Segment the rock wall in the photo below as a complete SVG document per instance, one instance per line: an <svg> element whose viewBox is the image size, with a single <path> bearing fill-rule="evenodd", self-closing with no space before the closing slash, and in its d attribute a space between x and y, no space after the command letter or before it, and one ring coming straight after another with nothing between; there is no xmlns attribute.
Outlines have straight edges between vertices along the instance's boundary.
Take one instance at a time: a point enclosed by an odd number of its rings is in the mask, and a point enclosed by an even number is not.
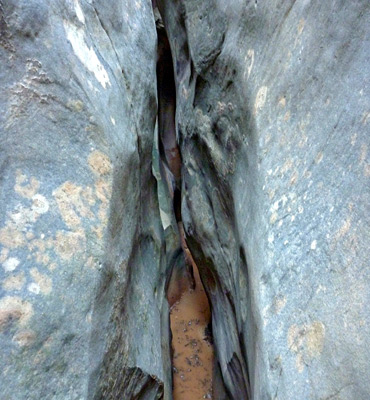
<svg viewBox="0 0 370 400"><path fill-rule="evenodd" d="M189 247L195 258L212 307L212 330L217 361L214 375L214 398L267 400L324 399L367 400L370 388L367 378L370 358L369 271L369 134L370 5L365 0L321 2L317 0L285 1L157 0L172 52L176 90L176 131L182 158L182 217ZM0 398L13 400L52 399L171 399L170 336L165 288L178 240L167 190L159 172L155 124L157 111L156 64L156 29L150 1L54 0L0 0L0 280Z"/></svg>
<svg viewBox="0 0 370 400"><path fill-rule="evenodd" d="M213 332L217 356L227 395L234 399L246 398L248 375L251 399L366 399L370 391L366 371L368 364L369 316L367 304L369 300L368 244L369 238L369 124L369 3L362 1L349 2L289 1L163 1L159 2L175 58L177 87L177 113L178 133L184 165L182 213L190 247L198 265L212 304Z"/></svg>
<svg viewBox="0 0 370 400"><path fill-rule="evenodd" d="M124 1L116 2L64 0L50 2L39 0L0 0L0 79L1 173L0 228L1 280L0 293L1 399L76 399L157 398L163 391L164 373L161 353L160 314L164 296L161 275L164 242L157 201L156 182L151 172L152 145L156 114L156 32L151 3Z"/></svg>

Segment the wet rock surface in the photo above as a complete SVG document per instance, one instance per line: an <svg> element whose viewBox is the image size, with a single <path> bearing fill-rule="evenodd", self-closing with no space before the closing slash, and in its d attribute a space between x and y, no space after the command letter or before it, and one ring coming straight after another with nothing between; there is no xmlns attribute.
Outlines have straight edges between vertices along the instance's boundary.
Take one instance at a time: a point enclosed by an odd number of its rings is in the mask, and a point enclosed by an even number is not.
<svg viewBox="0 0 370 400"><path fill-rule="evenodd" d="M213 398L270 400L325 399L367 400L370 389L368 377L370 355L369 274L369 145L370 103L369 89L370 7L367 1L283 1L157 0L172 54L176 92L176 135L182 158L181 187L181 215L186 241L197 264L211 307L216 366L213 372ZM150 1L0 0L0 348L0 397L6 399L172 399L169 311L166 294L175 263L183 269L185 260L178 257L180 238L169 187L160 171L157 114L156 29Z"/></svg>

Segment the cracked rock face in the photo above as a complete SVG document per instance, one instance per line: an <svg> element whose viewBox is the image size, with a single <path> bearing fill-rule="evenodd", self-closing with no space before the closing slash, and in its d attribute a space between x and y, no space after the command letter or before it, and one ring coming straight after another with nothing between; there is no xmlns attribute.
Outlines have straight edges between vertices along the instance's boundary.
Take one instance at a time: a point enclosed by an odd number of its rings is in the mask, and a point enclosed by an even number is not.
<svg viewBox="0 0 370 400"><path fill-rule="evenodd" d="M196 262L211 305L213 342L215 347L214 398L267 400L326 399L367 400L370 389L368 377L370 355L369 272L369 128L370 124L369 67L370 5L365 1L285 1L156 0L172 52L176 90L176 132L182 160L181 214L188 245ZM59 399L171 399L170 334L165 286L179 239L167 189L159 173L156 131L157 99L156 75L157 37L151 1L56 0L0 0L0 363L0 397L8 400Z"/></svg>

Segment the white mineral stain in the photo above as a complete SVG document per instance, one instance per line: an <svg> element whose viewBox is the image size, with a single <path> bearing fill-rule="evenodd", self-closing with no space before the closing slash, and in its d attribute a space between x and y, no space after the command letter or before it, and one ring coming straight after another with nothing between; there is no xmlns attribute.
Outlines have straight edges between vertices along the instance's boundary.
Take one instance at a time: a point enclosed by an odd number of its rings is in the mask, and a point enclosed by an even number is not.
<svg viewBox="0 0 370 400"><path fill-rule="evenodd" d="M163 228L165 231L171 224L171 220L169 215L161 209L160 210L160 216Z"/></svg>
<svg viewBox="0 0 370 400"><path fill-rule="evenodd" d="M366 125L370 119L370 111L367 111L363 113L363 116L362 121L363 125Z"/></svg>
<svg viewBox="0 0 370 400"><path fill-rule="evenodd" d="M42 195L41 194L37 194L32 197L33 204L32 205L32 210L38 213L39 214L43 214L48 212L49 208L49 203L47 199Z"/></svg>
<svg viewBox="0 0 370 400"><path fill-rule="evenodd" d="M248 79L251 73L254 63L255 54L254 49L248 49L246 57L245 56L246 69L244 73L244 78Z"/></svg>
<svg viewBox="0 0 370 400"><path fill-rule="evenodd" d="M20 263L20 262L17 258L13 257L11 257L8 259L2 264L5 271L8 272L14 271Z"/></svg>
<svg viewBox="0 0 370 400"><path fill-rule="evenodd" d="M84 31L81 29L76 27L69 22L64 20L64 26L67 36L67 38L71 44L75 54L79 58L82 63L89 71L93 73L95 77L105 90L107 85L112 86L107 72L100 61L94 50L86 44Z"/></svg>
<svg viewBox="0 0 370 400"><path fill-rule="evenodd" d="M362 164L364 163L367 157L367 144L363 143L361 146L360 156L359 159L359 163Z"/></svg>
<svg viewBox="0 0 370 400"><path fill-rule="evenodd" d="M77 16L81 23L85 24L85 18L82 10L78 0L74 0L75 10Z"/></svg>
<svg viewBox="0 0 370 400"><path fill-rule="evenodd" d="M320 151L317 155L315 159L315 163L318 164L322 161L323 157L323 153Z"/></svg>
<svg viewBox="0 0 370 400"><path fill-rule="evenodd" d="M298 177L298 173L296 170L292 175L290 179L290 185L293 185L297 183Z"/></svg>
<svg viewBox="0 0 370 400"><path fill-rule="evenodd" d="M262 86L258 91L256 97L254 108L254 115L256 115L260 109L262 109L266 101L268 88L266 86Z"/></svg>
<svg viewBox="0 0 370 400"><path fill-rule="evenodd" d="M27 288L29 292L36 294L39 294L40 292L40 286L37 284L33 282L34 283L30 283Z"/></svg>
<svg viewBox="0 0 370 400"><path fill-rule="evenodd" d="M269 243L273 243L274 239L274 235L272 232L268 237L268 241Z"/></svg>

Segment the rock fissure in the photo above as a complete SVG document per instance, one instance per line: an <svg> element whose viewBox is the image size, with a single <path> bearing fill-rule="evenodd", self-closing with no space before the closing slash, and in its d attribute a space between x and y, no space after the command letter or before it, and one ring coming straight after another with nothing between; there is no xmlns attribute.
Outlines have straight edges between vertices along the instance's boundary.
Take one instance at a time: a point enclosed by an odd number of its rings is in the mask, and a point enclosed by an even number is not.
<svg viewBox="0 0 370 400"><path fill-rule="evenodd" d="M166 116L158 126L160 139L171 141L165 136L172 134L172 140L178 147L180 170L180 181L174 178L176 171L172 171L172 177L168 172L171 168L161 167L165 174L164 180L170 183L169 194L173 199L174 212L182 247L186 257L183 273L179 275L181 268L177 266L169 271L170 278L167 292L170 301L174 293L180 293L191 281L189 272L195 271L194 276L203 282L207 300L211 305L215 355L212 371L212 383L213 393L204 394L215 399L249 399L250 393L247 362L244 356L246 352L241 335L241 321L239 309L235 305L239 300L239 287L236 281L241 262L237 256L238 233L236 231L232 193L228 181L234 168L237 143L230 133L237 129L232 119L234 108L230 103L226 107L219 103L214 111L211 104L203 104L204 96L210 88L209 81L219 69L219 60L225 41L224 32L217 39L217 46L206 51L205 59L199 64L193 61L190 51L187 27L185 2L180 1L175 3L161 0L157 2L163 21L165 42L168 47L168 65L174 73L172 91L174 97L172 103L173 117L165 126L164 121L170 109L167 99L161 100L160 86L161 82L160 72L157 67L159 114L158 120L161 121L161 114ZM207 118L204 113L215 112L219 114L215 123L204 126ZM215 152L225 146L229 153L228 160L222 161ZM226 77L232 84L235 70L222 66L226 73ZM165 143L159 143L159 150L162 145L162 158L169 166ZM193 180L199 176L207 190L194 189L200 183ZM175 192L180 182L183 191L179 192L181 201L176 203ZM220 212L229 218L226 225L224 220L220 223ZM232 240L224 242L225 234ZM205 254L212 248L213 256ZM161 42L159 38L159 54L161 54ZM173 301L172 305L178 300L174 296ZM203 214L199 214L199 209L203 209ZM228 88L234 87L228 83ZM207 111L202 110L205 105ZM194 264L193 268L187 267Z"/></svg>
<svg viewBox="0 0 370 400"><path fill-rule="evenodd" d="M258 1L186 0L118 1L88 0L0 0L0 364L0 399L19 400L87 400L170 400L211 398L215 400L267 400L326 399L369 400L370 321L369 217L369 109L370 1L338 1L333 2L282 0ZM157 33L152 4L160 15Z"/></svg>
<svg viewBox="0 0 370 400"><path fill-rule="evenodd" d="M173 230L177 238L177 250L169 265L166 289L166 295L169 306L170 319L173 396L174 400L191 400L205 398L212 398L212 382L214 358L210 320L211 316L209 302L199 275L199 271L187 244L181 213L182 183L182 161L176 131L176 93L175 74L171 49L166 32L159 17L156 22L158 36L157 81L158 113L158 147L160 176L164 182L172 217ZM154 10L158 17L158 9Z"/></svg>

